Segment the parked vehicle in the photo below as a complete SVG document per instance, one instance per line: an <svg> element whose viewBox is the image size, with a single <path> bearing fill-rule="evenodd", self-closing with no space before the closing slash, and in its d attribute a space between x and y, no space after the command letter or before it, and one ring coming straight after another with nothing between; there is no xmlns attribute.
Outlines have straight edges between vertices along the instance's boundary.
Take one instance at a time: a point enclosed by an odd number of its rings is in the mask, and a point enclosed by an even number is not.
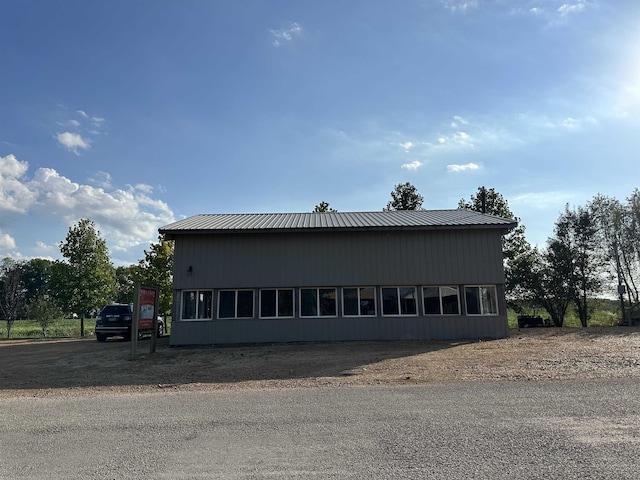
<svg viewBox="0 0 640 480"><path fill-rule="evenodd" d="M133 315L133 304L123 304L113 303L104 307L99 313L96 318L95 333L97 341L104 342L108 337L119 336L130 341ZM165 330L165 326L162 317L157 316L157 337L163 337ZM153 329L143 329L138 332L139 336L148 335L153 334Z"/></svg>

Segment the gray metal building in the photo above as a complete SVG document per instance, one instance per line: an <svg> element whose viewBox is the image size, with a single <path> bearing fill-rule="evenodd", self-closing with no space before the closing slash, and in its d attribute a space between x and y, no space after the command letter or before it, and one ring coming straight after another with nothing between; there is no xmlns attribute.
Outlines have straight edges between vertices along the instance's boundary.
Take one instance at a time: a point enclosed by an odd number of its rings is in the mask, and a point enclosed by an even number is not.
<svg viewBox="0 0 640 480"><path fill-rule="evenodd" d="M173 318L171 336L171 345L316 341L501 338L508 334L501 237L516 225L514 221L466 210L379 211L377 212L265 214L222 214L196 215L160 228L158 232L175 241Z"/></svg>

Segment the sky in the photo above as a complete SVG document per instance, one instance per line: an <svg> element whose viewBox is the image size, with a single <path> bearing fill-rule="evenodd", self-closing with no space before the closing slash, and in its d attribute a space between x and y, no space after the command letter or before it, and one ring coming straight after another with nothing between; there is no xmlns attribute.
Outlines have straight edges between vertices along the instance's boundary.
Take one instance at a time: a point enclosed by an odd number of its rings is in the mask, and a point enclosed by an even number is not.
<svg viewBox="0 0 640 480"><path fill-rule="evenodd" d="M385 207L396 184L410 182L420 191L426 209L453 209L482 185L500 192L524 225L529 242L543 247L565 205L580 206L600 193L624 201L640 184L640 3L635 0L288 0L40 0L0 0L0 257L62 259L59 247L71 227L84 218L94 221L116 266L136 263L164 225L198 213L306 212L324 200L339 211L379 211Z"/></svg>

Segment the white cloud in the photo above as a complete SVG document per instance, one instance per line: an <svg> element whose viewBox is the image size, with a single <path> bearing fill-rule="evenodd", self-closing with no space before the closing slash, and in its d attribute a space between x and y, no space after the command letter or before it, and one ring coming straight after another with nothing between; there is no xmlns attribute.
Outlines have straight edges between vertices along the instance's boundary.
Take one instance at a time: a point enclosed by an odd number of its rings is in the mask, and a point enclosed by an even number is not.
<svg viewBox="0 0 640 480"><path fill-rule="evenodd" d="M569 3L561 5L557 10L562 16L569 15L569 14L578 13L584 10L586 4L581 0L576 1L578 2L573 3Z"/></svg>
<svg viewBox="0 0 640 480"><path fill-rule="evenodd" d="M80 114L82 117L87 118L89 117L85 111L81 110L77 110L76 112Z"/></svg>
<svg viewBox="0 0 640 480"><path fill-rule="evenodd" d="M151 197L152 188L147 185L141 184L127 190L117 189L111 191L73 182L50 168L38 168L31 180L25 178L28 168L28 163L19 161L12 155L0 158L0 211L3 209L22 214L39 214L61 219L68 227L85 217L94 221L108 243L116 250L122 250L154 240L157 236L157 227L174 221L173 213L165 202ZM0 241L10 245L12 238L0 232ZM108 179L111 175L102 172Z"/></svg>
<svg viewBox="0 0 640 480"><path fill-rule="evenodd" d="M274 39L272 43L276 47L281 46L283 42L289 42L293 40L294 35L298 35L301 33L302 29L299 24L294 22L287 28L275 30L270 31Z"/></svg>
<svg viewBox="0 0 640 480"><path fill-rule="evenodd" d="M28 170L28 163L19 161L12 153L4 157L0 157L0 213L4 210L10 212L25 213L35 200L36 195L31 190L27 184L23 183L22 178Z"/></svg>
<svg viewBox="0 0 640 480"><path fill-rule="evenodd" d="M78 149L86 150L90 148L90 140L82 138L79 134L68 132L64 132L56 135L56 138L60 144L77 155L79 154Z"/></svg>
<svg viewBox="0 0 640 480"><path fill-rule="evenodd" d="M91 183L99 187L104 188L111 188L112 184L112 175L107 172L99 171L94 174L94 176L88 179Z"/></svg>
<svg viewBox="0 0 640 480"><path fill-rule="evenodd" d="M16 247L15 239L8 234L4 233L0 230L0 249L12 249Z"/></svg>
<svg viewBox="0 0 640 480"><path fill-rule="evenodd" d="M407 141L407 142L399 144L401 148L408 152L414 145L411 141Z"/></svg>
<svg viewBox="0 0 640 480"><path fill-rule="evenodd" d="M56 249L56 245L48 245L45 243L41 241L37 241L36 243L38 251L47 252L52 251Z"/></svg>
<svg viewBox="0 0 640 480"><path fill-rule="evenodd" d="M402 165L401 168L409 170L417 170L422 164L420 161L416 160L412 161L412 162L405 164Z"/></svg>
<svg viewBox="0 0 640 480"><path fill-rule="evenodd" d="M477 164L473 163L467 163L469 164L459 165L455 164L447 165L447 171L452 172L462 172L466 171L477 170L480 168Z"/></svg>
<svg viewBox="0 0 640 480"><path fill-rule="evenodd" d="M477 0L440 0L444 7L454 12L460 11L461 12L465 12L469 9L479 6Z"/></svg>

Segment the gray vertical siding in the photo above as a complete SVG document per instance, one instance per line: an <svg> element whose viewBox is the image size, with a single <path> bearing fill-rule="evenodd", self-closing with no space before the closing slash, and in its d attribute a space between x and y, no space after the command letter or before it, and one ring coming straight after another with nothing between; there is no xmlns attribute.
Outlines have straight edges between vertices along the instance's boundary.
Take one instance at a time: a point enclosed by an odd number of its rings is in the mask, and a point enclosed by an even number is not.
<svg viewBox="0 0 640 480"><path fill-rule="evenodd" d="M470 284L477 283L500 284L504 282L500 233L494 230L459 230L447 232L346 232L338 234L324 233L197 235L177 237L174 272L174 285L176 289L197 288L241 288L315 286L372 285Z"/></svg>

